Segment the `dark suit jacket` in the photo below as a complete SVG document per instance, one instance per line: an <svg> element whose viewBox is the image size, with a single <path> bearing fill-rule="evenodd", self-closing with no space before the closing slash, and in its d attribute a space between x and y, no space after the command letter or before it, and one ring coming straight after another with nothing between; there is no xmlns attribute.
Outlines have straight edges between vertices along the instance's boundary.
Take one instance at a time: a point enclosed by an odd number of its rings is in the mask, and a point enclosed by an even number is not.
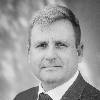
<svg viewBox="0 0 100 100"><path fill-rule="evenodd" d="M79 74L76 80L73 84L68 90L69 91L65 91L67 92L63 95L61 100L100 100L100 91L95 88L86 82L85 81L82 77L81 74ZM27 90L17 95L14 100L37 100L38 92L38 87L34 87L32 88Z"/></svg>

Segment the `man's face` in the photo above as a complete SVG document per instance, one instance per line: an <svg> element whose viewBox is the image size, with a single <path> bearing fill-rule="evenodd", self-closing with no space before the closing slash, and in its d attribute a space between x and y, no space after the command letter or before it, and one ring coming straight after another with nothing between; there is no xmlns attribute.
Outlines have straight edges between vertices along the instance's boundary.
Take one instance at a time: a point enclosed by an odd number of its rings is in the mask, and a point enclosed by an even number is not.
<svg viewBox="0 0 100 100"><path fill-rule="evenodd" d="M32 70L37 78L41 80L42 82L51 83L56 83L61 84L69 80L76 71L77 70L77 66L79 58L75 44L75 40L73 27L71 23L69 21L59 20L61 21L57 21L49 25L42 27L44 26L39 25L35 25L33 29L32 30L31 44L30 55L30 61L32 65Z"/></svg>

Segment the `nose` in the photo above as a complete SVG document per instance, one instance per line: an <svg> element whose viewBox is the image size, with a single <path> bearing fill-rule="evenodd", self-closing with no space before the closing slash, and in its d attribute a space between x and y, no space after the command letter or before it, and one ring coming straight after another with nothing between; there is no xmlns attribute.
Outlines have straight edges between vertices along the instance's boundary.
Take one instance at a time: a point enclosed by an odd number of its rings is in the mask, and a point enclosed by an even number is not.
<svg viewBox="0 0 100 100"><path fill-rule="evenodd" d="M51 63L55 62L56 58L52 58L54 57L50 58L46 58L46 61L49 61Z"/></svg>
<svg viewBox="0 0 100 100"><path fill-rule="evenodd" d="M52 46L50 49L49 47L46 53L45 60L49 61L50 63L55 62L56 58L57 60L57 55L55 50Z"/></svg>

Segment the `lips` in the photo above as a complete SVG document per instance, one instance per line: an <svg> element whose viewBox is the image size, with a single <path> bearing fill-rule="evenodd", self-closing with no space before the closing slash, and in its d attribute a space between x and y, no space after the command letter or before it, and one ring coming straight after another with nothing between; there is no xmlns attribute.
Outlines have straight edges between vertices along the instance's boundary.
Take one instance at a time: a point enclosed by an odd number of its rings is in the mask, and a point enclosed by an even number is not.
<svg viewBox="0 0 100 100"><path fill-rule="evenodd" d="M59 68L63 66L55 65L53 66L43 66L40 68Z"/></svg>
<svg viewBox="0 0 100 100"><path fill-rule="evenodd" d="M63 67L61 66L52 66L55 67Z"/></svg>

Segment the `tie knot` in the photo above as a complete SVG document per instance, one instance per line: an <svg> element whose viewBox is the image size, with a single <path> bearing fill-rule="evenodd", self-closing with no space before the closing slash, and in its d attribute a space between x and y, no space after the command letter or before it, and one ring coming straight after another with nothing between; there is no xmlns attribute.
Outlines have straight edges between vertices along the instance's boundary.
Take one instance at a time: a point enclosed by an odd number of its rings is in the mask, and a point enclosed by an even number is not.
<svg viewBox="0 0 100 100"><path fill-rule="evenodd" d="M40 93L39 95L39 99L37 100L52 100L52 99L48 94Z"/></svg>

